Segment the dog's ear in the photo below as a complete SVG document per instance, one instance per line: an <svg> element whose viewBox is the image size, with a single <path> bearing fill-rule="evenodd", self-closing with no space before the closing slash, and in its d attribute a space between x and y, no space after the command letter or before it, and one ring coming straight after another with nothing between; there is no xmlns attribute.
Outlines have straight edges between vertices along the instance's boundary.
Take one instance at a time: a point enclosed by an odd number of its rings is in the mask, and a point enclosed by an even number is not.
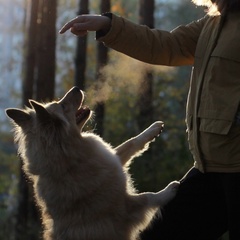
<svg viewBox="0 0 240 240"><path fill-rule="evenodd" d="M35 110L38 121L39 119L41 123L49 123L50 119L51 121L51 116L47 110L39 103L33 100L29 100L29 102L33 109Z"/></svg>
<svg viewBox="0 0 240 240"><path fill-rule="evenodd" d="M30 119L31 121L31 116L26 112L20 109L12 108L10 108L5 110L6 115L10 118L18 125L22 127L23 126L25 125L23 124L29 123Z"/></svg>

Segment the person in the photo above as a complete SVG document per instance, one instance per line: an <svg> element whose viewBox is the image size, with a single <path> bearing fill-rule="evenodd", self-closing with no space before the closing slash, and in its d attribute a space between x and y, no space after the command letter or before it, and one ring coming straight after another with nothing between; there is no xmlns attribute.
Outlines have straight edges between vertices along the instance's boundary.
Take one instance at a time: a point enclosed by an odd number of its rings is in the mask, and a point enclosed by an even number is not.
<svg viewBox="0 0 240 240"><path fill-rule="evenodd" d="M96 38L107 46L146 63L173 66L193 65L186 111L186 119L189 147L194 159L194 165L182 179L177 195L163 210L161 217L156 217L150 226L141 235L141 240L162 240L217 240L228 230L230 240L240 240L240 234L240 105L240 0L192 0L197 5L204 5L208 7L208 13L202 18L185 25L181 25L170 32L157 29L151 29L146 26L136 24L126 19L111 13L106 13L102 15L81 15L71 20L62 27L59 33L63 33L70 29L72 33L78 36L84 36L89 31L96 31Z"/></svg>

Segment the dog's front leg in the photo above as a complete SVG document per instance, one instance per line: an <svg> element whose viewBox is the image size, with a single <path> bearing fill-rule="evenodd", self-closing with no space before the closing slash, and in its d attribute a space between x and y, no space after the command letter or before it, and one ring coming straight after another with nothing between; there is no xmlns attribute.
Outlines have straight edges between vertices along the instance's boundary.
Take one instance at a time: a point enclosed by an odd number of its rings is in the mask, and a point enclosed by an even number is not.
<svg viewBox="0 0 240 240"><path fill-rule="evenodd" d="M162 208L176 196L179 187L179 183L178 181L174 181L170 183L164 189L160 191L155 193L151 192L146 192L134 195L131 196L132 203L135 207L135 209L133 208L134 210L139 211L141 211L141 209L148 208Z"/></svg>
<svg viewBox="0 0 240 240"><path fill-rule="evenodd" d="M149 143L155 139L161 132L163 128L163 122L159 121L157 121L141 133L135 137L132 138L123 143L119 146L115 148L116 152L116 153L120 158L122 165L123 165L128 161L132 159L133 157L138 156L142 153L148 149L148 147Z"/></svg>

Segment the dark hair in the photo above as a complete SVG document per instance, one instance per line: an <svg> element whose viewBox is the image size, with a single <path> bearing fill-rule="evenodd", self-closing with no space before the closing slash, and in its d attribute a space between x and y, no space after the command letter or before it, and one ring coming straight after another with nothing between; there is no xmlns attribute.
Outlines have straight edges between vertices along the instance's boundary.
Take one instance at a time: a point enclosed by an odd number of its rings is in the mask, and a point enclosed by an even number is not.
<svg viewBox="0 0 240 240"><path fill-rule="evenodd" d="M217 4L218 9L221 13L224 12L226 12L234 10L240 9L240 0L212 0L212 2L215 2L216 6Z"/></svg>
<svg viewBox="0 0 240 240"><path fill-rule="evenodd" d="M231 10L234 9L240 9L240 0L228 0L227 2L229 6L228 6Z"/></svg>

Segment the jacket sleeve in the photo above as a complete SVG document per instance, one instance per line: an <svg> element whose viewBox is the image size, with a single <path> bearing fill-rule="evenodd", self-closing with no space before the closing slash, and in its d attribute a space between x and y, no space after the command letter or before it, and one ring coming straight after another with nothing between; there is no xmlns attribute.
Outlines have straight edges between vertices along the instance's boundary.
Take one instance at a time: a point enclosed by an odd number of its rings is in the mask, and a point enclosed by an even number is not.
<svg viewBox="0 0 240 240"><path fill-rule="evenodd" d="M198 39L202 29L207 19L207 16L197 21L191 23L185 26L180 26L170 32L156 29L151 29L144 25L139 25L129 21L124 18L112 14L112 25L110 31L104 36L97 38L97 40L101 41L108 47L144 62L152 64L172 66L192 65L194 61L194 55Z"/></svg>

